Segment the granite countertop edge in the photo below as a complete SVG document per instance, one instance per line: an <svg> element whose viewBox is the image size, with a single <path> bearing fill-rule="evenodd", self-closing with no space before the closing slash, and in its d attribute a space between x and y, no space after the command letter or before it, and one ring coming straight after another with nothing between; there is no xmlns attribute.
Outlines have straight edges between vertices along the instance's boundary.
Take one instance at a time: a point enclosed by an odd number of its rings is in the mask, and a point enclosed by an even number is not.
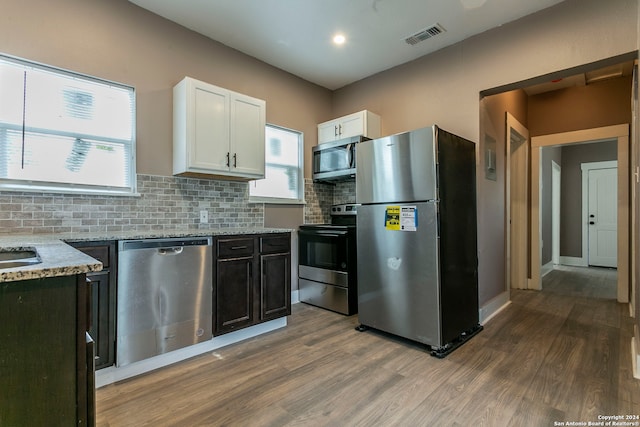
<svg viewBox="0 0 640 427"><path fill-rule="evenodd" d="M35 248L41 259L41 263L27 266L0 269L0 283L73 275L101 271L103 267L102 263L67 244L67 242L81 242L130 240L160 238L198 237L282 233L290 233L295 229L277 228L260 228L235 228L213 229L180 230L130 231L108 232L41 234L12 234L0 235L0 250L15 250L21 248Z"/></svg>

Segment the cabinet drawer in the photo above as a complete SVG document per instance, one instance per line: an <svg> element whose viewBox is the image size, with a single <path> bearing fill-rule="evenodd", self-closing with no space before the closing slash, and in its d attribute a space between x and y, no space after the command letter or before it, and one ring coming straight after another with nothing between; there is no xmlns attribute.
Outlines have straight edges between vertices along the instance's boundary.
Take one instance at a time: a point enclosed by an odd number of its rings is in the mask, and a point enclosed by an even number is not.
<svg viewBox="0 0 640 427"><path fill-rule="evenodd" d="M265 253L285 253L290 252L290 236L278 235L279 236L260 237L260 252L264 254Z"/></svg>
<svg viewBox="0 0 640 427"><path fill-rule="evenodd" d="M77 249L91 257L103 263L103 269L109 268L110 264L110 253L109 246L80 246L72 245Z"/></svg>
<svg viewBox="0 0 640 427"><path fill-rule="evenodd" d="M225 258L245 256L252 256L254 252L254 238L244 238L242 239L233 239L229 240L225 239L221 239L217 241L217 258Z"/></svg>

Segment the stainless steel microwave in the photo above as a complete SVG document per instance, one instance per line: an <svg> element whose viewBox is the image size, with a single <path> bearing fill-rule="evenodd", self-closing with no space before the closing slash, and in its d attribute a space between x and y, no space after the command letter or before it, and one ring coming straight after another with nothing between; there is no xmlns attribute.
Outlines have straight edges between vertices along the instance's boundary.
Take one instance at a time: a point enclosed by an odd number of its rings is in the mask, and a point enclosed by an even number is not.
<svg viewBox="0 0 640 427"><path fill-rule="evenodd" d="M355 151L357 143L370 139L362 136L356 136L335 141L319 144L313 148L313 157L312 161L313 167L313 180L317 182L328 182L348 180L355 178L356 168L356 160Z"/></svg>

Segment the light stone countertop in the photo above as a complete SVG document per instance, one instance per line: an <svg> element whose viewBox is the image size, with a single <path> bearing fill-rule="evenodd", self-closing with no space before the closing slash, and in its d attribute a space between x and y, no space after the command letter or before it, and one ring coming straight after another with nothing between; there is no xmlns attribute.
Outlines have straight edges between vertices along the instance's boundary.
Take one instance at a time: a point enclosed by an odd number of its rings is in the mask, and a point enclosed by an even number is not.
<svg viewBox="0 0 640 427"><path fill-rule="evenodd" d="M293 229L271 228L262 228L244 227L240 228L191 229L160 230L142 231L124 231L112 232L72 233L56 234L55 236L60 240L68 242L122 240L130 240L160 238L203 237L210 236L235 235L261 234L282 233L288 233L294 231Z"/></svg>
<svg viewBox="0 0 640 427"><path fill-rule="evenodd" d="M12 236L0 237L0 250L23 248L35 248L41 258L41 263L26 266L0 269L0 283L61 276L66 276L102 270L102 263L77 250L58 239L53 235L47 236L39 235L31 236Z"/></svg>
<svg viewBox="0 0 640 427"><path fill-rule="evenodd" d="M293 229L271 228L225 228L218 229L176 230L138 231L83 233L40 234L26 235L14 234L0 235L0 250L23 248L35 248L41 259L42 263L26 266L0 269L0 283L88 273L102 270L102 263L75 249L64 242L78 242L149 239L155 238L194 237L283 233L291 233Z"/></svg>

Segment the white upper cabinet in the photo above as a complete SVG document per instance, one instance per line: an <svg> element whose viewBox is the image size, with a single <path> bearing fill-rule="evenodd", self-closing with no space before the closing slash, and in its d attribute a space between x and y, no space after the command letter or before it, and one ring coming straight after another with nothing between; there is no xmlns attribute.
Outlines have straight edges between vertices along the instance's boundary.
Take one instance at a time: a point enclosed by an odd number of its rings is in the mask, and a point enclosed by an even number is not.
<svg viewBox="0 0 640 427"><path fill-rule="evenodd" d="M359 112L347 115L340 118L325 122L318 125L318 144L361 135L373 139L381 137L381 128L379 116L367 110L364 110Z"/></svg>
<svg viewBox="0 0 640 427"><path fill-rule="evenodd" d="M174 119L173 140L173 175L225 177L232 179L264 179L265 163L265 141L266 107L265 101L244 95L187 77L173 88Z"/></svg>

